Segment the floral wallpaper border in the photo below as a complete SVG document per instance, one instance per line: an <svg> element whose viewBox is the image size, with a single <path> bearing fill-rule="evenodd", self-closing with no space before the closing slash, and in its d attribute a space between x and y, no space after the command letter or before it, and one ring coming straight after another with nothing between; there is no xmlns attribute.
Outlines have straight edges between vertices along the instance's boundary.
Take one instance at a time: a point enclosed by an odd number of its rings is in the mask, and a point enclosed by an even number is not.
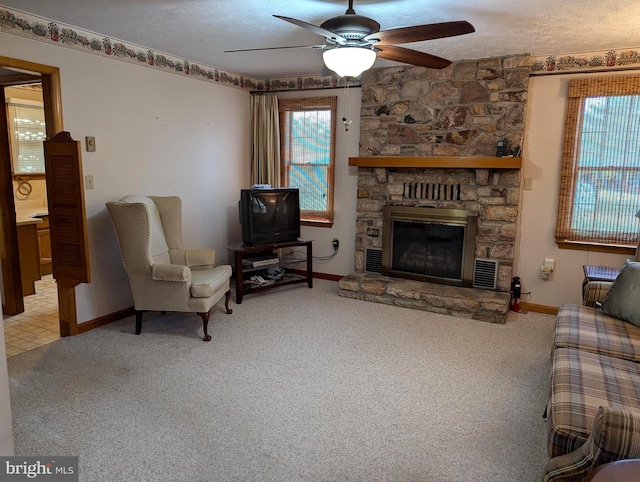
<svg viewBox="0 0 640 482"><path fill-rule="evenodd" d="M598 51L586 53L561 55L531 56L530 74L535 75L559 73L600 71L613 70L627 70L640 69L640 48L625 49Z"/></svg>
<svg viewBox="0 0 640 482"><path fill-rule="evenodd" d="M155 51L146 47L112 38L93 32L66 25L56 21L0 5L0 31L90 53L172 73L218 84L250 91L302 90L307 89L333 88L343 84L336 76L326 77L300 77L262 80L243 76L161 52Z"/></svg>
<svg viewBox="0 0 640 482"><path fill-rule="evenodd" d="M155 51L146 47L112 38L93 32L66 25L49 19L0 5L0 31L131 63L218 84L250 91L272 91L332 88L344 85L343 81L336 76L324 77L315 76L272 79L260 79L243 76L161 52ZM576 54L531 56L530 73L534 75L575 72L640 69L640 48L599 51ZM349 83L356 87L360 83Z"/></svg>

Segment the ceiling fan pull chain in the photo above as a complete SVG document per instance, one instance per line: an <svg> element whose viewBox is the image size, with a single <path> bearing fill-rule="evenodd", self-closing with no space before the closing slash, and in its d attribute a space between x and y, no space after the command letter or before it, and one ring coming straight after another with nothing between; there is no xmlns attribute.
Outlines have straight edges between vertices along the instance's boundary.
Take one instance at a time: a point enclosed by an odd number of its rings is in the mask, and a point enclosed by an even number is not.
<svg viewBox="0 0 640 482"><path fill-rule="evenodd" d="M345 78L345 93L344 114L342 120L342 121L345 126L345 131L349 131L349 125L350 125L352 121L348 119L348 87L349 83Z"/></svg>

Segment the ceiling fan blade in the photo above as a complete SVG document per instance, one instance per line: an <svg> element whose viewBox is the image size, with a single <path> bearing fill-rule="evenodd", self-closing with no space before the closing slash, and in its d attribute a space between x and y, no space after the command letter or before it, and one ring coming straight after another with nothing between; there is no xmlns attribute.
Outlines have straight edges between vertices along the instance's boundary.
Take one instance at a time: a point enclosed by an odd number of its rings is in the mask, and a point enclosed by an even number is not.
<svg viewBox="0 0 640 482"><path fill-rule="evenodd" d="M442 69L447 67L452 63L449 60L429 54L406 48L392 45L381 45L377 44L374 48L378 51L377 56L386 59L405 63L420 66L436 69Z"/></svg>
<svg viewBox="0 0 640 482"><path fill-rule="evenodd" d="M275 17L293 24L311 31L328 39L342 45L346 44L346 39L339 35L323 28L314 25L303 21L288 17L276 15L272 15Z"/></svg>
<svg viewBox="0 0 640 482"><path fill-rule="evenodd" d="M364 40L378 40L380 44L401 44L455 36L475 32L475 28L467 21L455 21L453 22L447 22L396 28L373 33L365 37Z"/></svg>
<svg viewBox="0 0 640 482"><path fill-rule="evenodd" d="M245 49L229 50L225 50L224 53L246 52L255 51L273 50L282 49L325 49L327 45L321 44L323 45L303 46L287 46L277 47L257 48Z"/></svg>

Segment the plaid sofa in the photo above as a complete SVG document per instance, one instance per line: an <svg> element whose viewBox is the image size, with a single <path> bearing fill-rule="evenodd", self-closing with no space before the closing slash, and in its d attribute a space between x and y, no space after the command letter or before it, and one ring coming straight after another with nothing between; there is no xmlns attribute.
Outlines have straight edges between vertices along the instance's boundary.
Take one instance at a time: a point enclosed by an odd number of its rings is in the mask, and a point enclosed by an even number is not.
<svg viewBox="0 0 640 482"><path fill-rule="evenodd" d="M582 287L582 299L584 305L593 307L598 305L605 297L613 282L609 281L591 280L585 278Z"/></svg>
<svg viewBox="0 0 640 482"><path fill-rule="evenodd" d="M617 460L640 457L640 328L621 320L603 314L592 307L566 304L561 306L557 315L554 342L550 400L547 408L548 420L548 452L549 460L545 467L544 481L579 481L598 465Z"/></svg>

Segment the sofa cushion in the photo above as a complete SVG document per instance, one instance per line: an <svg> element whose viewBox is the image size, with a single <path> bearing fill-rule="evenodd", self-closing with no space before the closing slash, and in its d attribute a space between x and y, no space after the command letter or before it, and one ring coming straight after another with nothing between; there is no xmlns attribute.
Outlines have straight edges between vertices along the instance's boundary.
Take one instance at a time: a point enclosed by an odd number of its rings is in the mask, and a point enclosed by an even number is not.
<svg viewBox="0 0 640 482"><path fill-rule="evenodd" d="M564 304L560 306L556 320L554 347L574 348L633 361L640 362L640 328L621 320L604 314L592 307L570 304Z"/></svg>
<svg viewBox="0 0 640 482"><path fill-rule="evenodd" d="M593 426L596 414L600 406L640 413L640 364L587 351L568 348L554 349L548 424L548 454L550 458L566 454L575 450L586 441Z"/></svg>
<svg viewBox="0 0 640 482"><path fill-rule="evenodd" d="M640 294L640 262L627 261L623 267L620 273L611 286L601 307L601 312L629 322L640 327Z"/></svg>

